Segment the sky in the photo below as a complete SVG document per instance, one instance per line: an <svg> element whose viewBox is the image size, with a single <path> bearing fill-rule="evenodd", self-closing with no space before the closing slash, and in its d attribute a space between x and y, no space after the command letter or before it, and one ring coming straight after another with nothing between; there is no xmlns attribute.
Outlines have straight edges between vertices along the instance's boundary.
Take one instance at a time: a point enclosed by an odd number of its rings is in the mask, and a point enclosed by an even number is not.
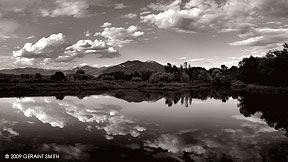
<svg viewBox="0 0 288 162"><path fill-rule="evenodd" d="M164 64L168 62L177 65L187 62L193 66L201 66L206 68L219 67L223 64L229 67L237 64L244 57L253 56L262 56L270 50L279 49L283 43L288 41L288 0L172 0L48 0L0 0L0 69L23 67L32 67L52 69L70 69L76 66L90 65L96 67L115 65L130 60L138 60L145 61L152 60Z"/></svg>

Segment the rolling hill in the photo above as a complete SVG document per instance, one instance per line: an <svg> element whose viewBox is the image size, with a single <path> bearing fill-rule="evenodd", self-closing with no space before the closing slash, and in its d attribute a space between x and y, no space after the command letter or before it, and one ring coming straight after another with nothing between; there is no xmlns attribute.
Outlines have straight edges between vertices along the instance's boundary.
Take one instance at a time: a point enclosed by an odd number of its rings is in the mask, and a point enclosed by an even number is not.
<svg viewBox="0 0 288 162"><path fill-rule="evenodd" d="M76 67L70 70L64 70L50 69L32 68L30 67L24 68L6 69L0 70L0 73L9 74L13 74L17 75L24 74L32 74L39 73L43 75L51 75L58 71L61 71L67 74L71 74L76 72L76 71L80 69L85 71L86 74L97 76L104 73L109 73L113 72L120 71L127 73L132 73L135 71L150 71L163 72L164 70L164 66L154 61L148 61L144 62L137 60L130 61L130 60L123 63L116 65L108 67L100 67L100 68L88 66L78 67Z"/></svg>

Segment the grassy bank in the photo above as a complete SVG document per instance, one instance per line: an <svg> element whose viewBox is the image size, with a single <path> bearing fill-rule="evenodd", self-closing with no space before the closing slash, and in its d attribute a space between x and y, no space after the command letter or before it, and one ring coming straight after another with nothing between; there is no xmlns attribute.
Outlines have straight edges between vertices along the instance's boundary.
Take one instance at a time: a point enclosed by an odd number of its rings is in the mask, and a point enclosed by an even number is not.
<svg viewBox="0 0 288 162"><path fill-rule="evenodd" d="M288 95L288 87L280 87L270 86L256 85L252 84L249 84L245 85L245 87L239 88L232 88L232 90L236 91L249 92L247 93L258 94L275 94L275 95L279 94L284 95Z"/></svg>
<svg viewBox="0 0 288 162"><path fill-rule="evenodd" d="M76 95L84 93L94 94L100 91L104 91L118 89L128 89L149 90L169 90L167 91L185 90L199 88L206 88L210 86L209 84L201 84L193 85L185 83L157 83L153 84L148 82L141 82L119 81L96 81L92 82L70 82L48 83L4 83L0 84L0 97L27 96L32 96L55 95Z"/></svg>
<svg viewBox="0 0 288 162"><path fill-rule="evenodd" d="M142 82L120 81L94 81L92 82L70 82L48 83L10 83L0 84L0 97L7 97L30 96L41 96L64 95L73 95L90 94L90 95L109 90L122 89L142 90L170 91L200 90L211 89L217 89L217 88L207 83L190 84L188 83L156 83ZM276 94L288 94L288 87L274 87L255 85L247 85L240 88L232 87L232 90L236 91L253 93ZM230 88L225 87L229 90Z"/></svg>

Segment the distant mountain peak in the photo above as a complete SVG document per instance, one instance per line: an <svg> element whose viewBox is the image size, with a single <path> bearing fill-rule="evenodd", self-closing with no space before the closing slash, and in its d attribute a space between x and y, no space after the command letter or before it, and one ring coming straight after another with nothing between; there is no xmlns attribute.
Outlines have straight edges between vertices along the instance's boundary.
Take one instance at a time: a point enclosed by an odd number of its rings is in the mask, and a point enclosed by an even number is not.
<svg viewBox="0 0 288 162"><path fill-rule="evenodd" d="M136 71L152 71L163 72L164 70L164 66L154 61L147 61L143 62L139 60L129 60L125 62L114 66L112 66L104 70L103 73L109 73L113 72L120 71L127 73L132 73Z"/></svg>
<svg viewBox="0 0 288 162"><path fill-rule="evenodd" d="M158 62L151 60L147 60L146 62L148 63L159 64Z"/></svg>

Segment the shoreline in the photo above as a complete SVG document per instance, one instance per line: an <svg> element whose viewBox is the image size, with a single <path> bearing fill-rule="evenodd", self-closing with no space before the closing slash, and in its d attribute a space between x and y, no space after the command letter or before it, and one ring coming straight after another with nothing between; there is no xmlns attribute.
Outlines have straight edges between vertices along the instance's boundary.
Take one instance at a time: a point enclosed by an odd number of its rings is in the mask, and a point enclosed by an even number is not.
<svg viewBox="0 0 288 162"><path fill-rule="evenodd" d="M224 91L245 92L253 94L265 94L284 95L288 95L288 87L277 87L257 85L248 84L244 86L240 87L216 87L211 84L207 83L192 84L186 83L160 83L154 84L147 82L113 81L97 81L93 82L73 82L51 83L0 83L0 97L11 97L34 96L42 96L81 95L90 95L102 93L106 91L121 90L127 90L150 91L174 91L178 92L185 91L198 91L209 90Z"/></svg>

